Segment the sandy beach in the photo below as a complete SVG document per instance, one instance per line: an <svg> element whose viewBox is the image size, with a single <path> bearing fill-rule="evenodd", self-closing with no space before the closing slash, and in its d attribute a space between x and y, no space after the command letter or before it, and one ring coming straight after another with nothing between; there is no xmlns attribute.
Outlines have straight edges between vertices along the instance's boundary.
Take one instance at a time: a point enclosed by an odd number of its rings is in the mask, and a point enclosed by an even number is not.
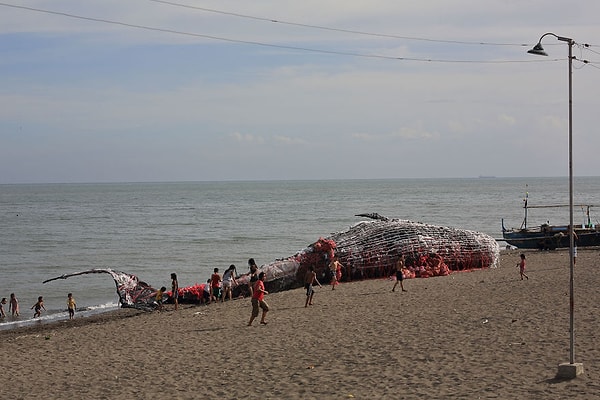
<svg viewBox="0 0 600 400"><path fill-rule="evenodd" d="M569 361L569 282L568 251L526 252L528 280L521 281L516 265L520 251L503 251L499 268L453 274L447 277L405 280L406 292L390 292L394 282L386 279L343 283L333 292L330 286L318 287L313 306L304 308L304 290L300 289L265 296L271 308L265 325L246 326L252 309L248 298L207 306L182 305L177 312L168 304L165 312L147 312L125 309L104 315L0 332L5 381L0 385L0 398L23 399L134 399L166 397L173 399L371 399L375 398L422 399L587 399L600 398L600 339L599 250L579 249L575 278L575 361L584 363L585 374L573 380L555 380L558 364Z"/></svg>

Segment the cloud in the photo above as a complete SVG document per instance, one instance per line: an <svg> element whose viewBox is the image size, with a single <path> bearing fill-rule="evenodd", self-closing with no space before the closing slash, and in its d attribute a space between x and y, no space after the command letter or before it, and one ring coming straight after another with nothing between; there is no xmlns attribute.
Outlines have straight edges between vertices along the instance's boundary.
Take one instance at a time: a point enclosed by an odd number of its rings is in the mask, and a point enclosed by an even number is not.
<svg viewBox="0 0 600 400"><path fill-rule="evenodd" d="M330 171L329 158L332 147L340 157L360 157L361 165L352 170L347 166L331 173L334 177L425 176L471 176L474 162L487 174L502 176L539 174L562 175L564 168L543 160L562 157L567 126L567 83L566 46L548 36L543 43L551 57L537 58L525 53L550 26L580 42L592 42L599 34L596 15L600 14L600 2L573 0L566 9L559 1L474 0L407 2L376 0L368 4L359 0L227 2L205 1L203 10L143 0L90 2L30 0L26 6L128 23L131 27L0 6L1 83L0 88L0 161L1 180L8 182L60 180L142 180L155 175L163 179L295 179ZM595 135L598 78L597 53L577 48L577 58L592 60L592 65L577 64L573 72L576 157L600 146L600 138ZM598 168L591 161L581 164L580 174L595 174ZM424 149L429 161L417 171L409 167L421 163ZM508 156L519 160L518 166L505 163ZM90 164L90 148L100 162ZM44 168L31 168L43 157ZM286 168L272 169L274 159ZM110 175L105 165L118 165ZM160 30L138 29L135 24ZM78 171L76 178L64 171ZM544 144L544 151L531 151Z"/></svg>
<svg viewBox="0 0 600 400"><path fill-rule="evenodd" d="M381 135L377 135L365 133L355 133L351 135L352 138L357 139L361 141L371 142L372 141L378 141L381 137Z"/></svg>
<svg viewBox="0 0 600 400"><path fill-rule="evenodd" d="M439 134L427 131L417 124L417 127L403 127L393 132L380 134L368 133L355 133L350 136L356 140L368 142L378 142L389 141L397 139L412 141L430 141L439 138Z"/></svg>
<svg viewBox="0 0 600 400"><path fill-rule="evenodd" d="M439 137L439 134L433 133L426 130L421 127L407 127L401 128L398 132L390 134L393 137L412 140L431 140Z"/></svg>
<svg viewBox="0 0 600 400"><path fill-rule="evenodd" d="M274 135L273 138L276 143L287 145L302 145L307 143L304 139L297 137L292 137L280 135Z"/></svg>
<svg viewBox="0 0 600 400"><path fill-rule="evenodd" d="M256 143L261 144L265 142L264 138L260 136L256 136L251 134L242 134L238 132L233 133L229 135L234 141L241 143Z"/></svg>
<svg viewBox="0 0 600 400"><path fill-rule="evenodd" d="M505 125L514 126L516 123L516 119L515 117L503 114L498 116L498 121L503 124Z"/></svg>
<svg viewBox="0 0 600 400"><path fill-rule="evenodd" d="M546 130L557 131L566 131L567 125L567 121L563 118L553 115L544 115L539 118L539 123L542 129Z"/></svg>

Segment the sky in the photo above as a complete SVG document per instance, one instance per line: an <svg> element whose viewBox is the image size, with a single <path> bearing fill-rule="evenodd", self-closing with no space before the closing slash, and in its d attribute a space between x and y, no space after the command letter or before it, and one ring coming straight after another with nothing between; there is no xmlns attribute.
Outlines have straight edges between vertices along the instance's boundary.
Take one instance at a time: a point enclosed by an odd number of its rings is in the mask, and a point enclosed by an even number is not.
<svg viewBox="0 0 600 400"><path fill-rule="evenodd" d="M549 34L541 42L549 57L526 54L546 32L573 39L572 105L573 169L575 176L599 176L600 140L596 118L600 85L600 2L540 0L393 0L213 1L101 0L0 1L0 184L29 183L129 182L348 179L503 177L567 176L569 155L569 44Z"/></svg>

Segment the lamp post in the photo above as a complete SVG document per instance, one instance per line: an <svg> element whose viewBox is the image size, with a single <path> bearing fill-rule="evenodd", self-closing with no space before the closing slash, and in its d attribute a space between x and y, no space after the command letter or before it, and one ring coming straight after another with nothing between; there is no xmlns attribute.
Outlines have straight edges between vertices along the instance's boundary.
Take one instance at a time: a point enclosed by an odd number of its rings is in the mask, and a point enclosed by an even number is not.
<svg viewBox="0 0 600 400"><path fill-rule="evenodd" d="M553 36L560 41L568 43L568 100L569 107L568 116L568 154L569 176L569 246L570 298L570 358L569 363L565 363L559 364L557 378L565 378L570 379L576 377L584 372L583 363L575 363L574 350L574 236L573 213L573 174L572 151L572 62L573 58L572 53L572 48L575 43L573 39L556 35L550 32L541 36L537 44L527 53L538 55L548 56L541 44L542 39L548 35Z"/></svg>

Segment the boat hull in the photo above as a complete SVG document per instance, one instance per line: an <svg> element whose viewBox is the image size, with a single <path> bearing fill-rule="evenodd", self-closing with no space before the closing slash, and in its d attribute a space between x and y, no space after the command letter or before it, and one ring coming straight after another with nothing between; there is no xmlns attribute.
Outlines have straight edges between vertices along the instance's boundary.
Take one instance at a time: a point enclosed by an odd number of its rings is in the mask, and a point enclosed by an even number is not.
<svg viewBox="0 0 600 400"><path fill-rule="evenodd" d="M559 248L566 248L570 247L570 240L566 227L558 232L556 228L546 231L533 231L525 230L503 231L503 239L509 244L518 248L525 249L553 250ZM577 237L575 245L579 247L589 247L600 246L600 231L590 229L582 231L575 230Z"/></svg>

